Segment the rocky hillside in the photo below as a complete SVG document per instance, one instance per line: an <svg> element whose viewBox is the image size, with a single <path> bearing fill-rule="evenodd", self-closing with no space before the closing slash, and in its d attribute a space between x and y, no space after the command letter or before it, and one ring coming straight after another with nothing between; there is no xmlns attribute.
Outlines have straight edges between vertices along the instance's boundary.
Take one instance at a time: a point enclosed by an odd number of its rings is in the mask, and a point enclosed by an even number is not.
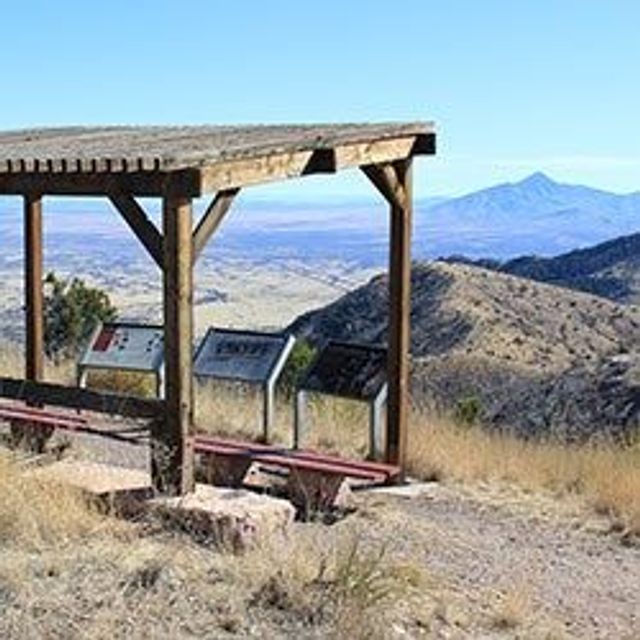
<svg viewBox="0 0 640 640"><path fill-rule="evenodd" d="M455 257L449 261L475 264L503 272L591 293L621 302L635 304L640 303L640 232L611 240L589 248L576 250L550 258L543 258L535 256L523 256L503 263L487 260L475 262Z"/></svg>
<svg viewBox="0 0 640 640"><path fill-rule="evenodd" d="M618 430L636 427L640 418L640 385L634 373L637 362L624 355L635 352L640 344L640 307L619 304L602 298L469 265L437 263L414 265L412 311L413 392L415 402L438 410L453 411L465 398L476 397L484 418L494 424L526 431L556 430L580 435L606 428ZM290 329L317 344L330 337L375 342L386 341L387 287L386 276L379 276L331 305L300 317ZM627 371L621 380L619 369L624 360Z"/></svg>

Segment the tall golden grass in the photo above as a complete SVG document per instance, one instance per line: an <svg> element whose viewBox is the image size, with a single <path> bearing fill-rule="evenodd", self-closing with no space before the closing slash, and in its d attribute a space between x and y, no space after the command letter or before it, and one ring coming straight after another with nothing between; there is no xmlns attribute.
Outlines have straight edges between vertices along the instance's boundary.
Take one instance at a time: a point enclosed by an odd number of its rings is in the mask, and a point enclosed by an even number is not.
<svg viewBox="0 0 640 640"><path fill-rule="evenodd" d="M467 483L494 482L518 486L529 491L551 492L557 496L577 496L583 498L596 512L608 515L614 526L632 534L640 534L640 445L625 447L606 441L581 445L570 445L562 442L526 440L509 434L492 432L479 426L459 426L453 419L428 416L416 410L412 415L409 434L409 474L419 479L434 479ZM368 414L365 406L357 402L316 397L309 405L307 431L303 445L339 454L363 457L368 453ZM197 397L198 425L213 432L250 438L260 436L260 400L254 393L212 387L202 387ZM286 445L291 442L293 417L290 403L280 402L272 440Z"/></svg>
<svg viewBox="0 0 640 640"><path fill-rule="evenodd" d="M43 481L36 476L23 469L6 455L0 455L0 544L36 550L50 545L71 542L93 533L105 524L105 517L89 504L84 496L68 487Z"/></svg>
<svg viewBox="0 0 640 640"><path fill-rule="evenodd" d="M41 478L18 461L3 454L0 465L0 637L40 637L90 638L217 637L246 630L249 626L264 625L266 637L284 637L286 628L317 630L318 637L351 638L383 638L389 621L401 621L406 612L405 599L419 595L422 584L422 572L387 553L384 544L365 542L360 531L336 529L331 534L312 527L285 538L277 536L236 556L223 547L212 553L211 549L192 544L184 534L156 527L153 523L123 523L97 511L84 495Z"/></svg>
<svg viewBox="0 0 640 640"><path fill-rule="evenodd" d="M451 480L469 483L490 481L516 485L528 490L552 491L557 495L582 496L595 511L609 516L616 527L636 534L640 534L640 445L625 447L605 442L577 446L559 442L526 441L504 433L493 433L480 427L458 427L453 420L425 415L417 411L411 416L408 470L417 478ZM198 427L215 433L253 439L262 436L261 416L262 404L260 393L246 386L220 383L196 385L196 420ZM363 404L351 401L314 397L309 404L304 445L345 455L364 457L368 452L367 409ZM127 374L100 374L93 379L96 385L110 390L147 393L150 380ZM277 404L276 418L271 440L286 445L292 443L293 404L281 398ZM22 370L22 356L16 347L1 347L0 374L15 375ZM58 367L48 366L48 379L72 384L75 369L69 363Z"/></svg>
<svg viewBox="0 0 640 640"><path fill-rule="evenodd" d="M416 415L411 426L409 453L409 471L420 478L450 479L467 483L491 481L512 484L531 491L541 490L553 492L557 496L569 495L582 497L598 512L610 516L615 526L634 534L640 534L640 446L622 447L613 443L599 442L594 444L570 445L560 442L527 441L504 433L492 433L480 427L462 428L447 421L436 420Z"/></svg>

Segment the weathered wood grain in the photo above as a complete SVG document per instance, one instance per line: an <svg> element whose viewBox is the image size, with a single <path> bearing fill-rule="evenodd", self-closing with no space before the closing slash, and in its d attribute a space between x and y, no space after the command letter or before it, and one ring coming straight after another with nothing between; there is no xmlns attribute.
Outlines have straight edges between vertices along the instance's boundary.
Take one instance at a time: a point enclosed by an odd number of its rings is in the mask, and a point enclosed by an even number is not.
<svg viewBox="0 0 640 640"><path fill-rule="evenodd" d="M239 189L232 189L218 192L204 213L193 233L193 261L195 263L211 237L216 231L232 204Z"/></svg>
<svg viewBox="0 0 640 640"><path fill-rule="evenodd" d="M0 193L105 194L107 181L134 195L161 195L166 176L180 171L184 176L183 193L192 197L221 190L313 173L332 172L348 167L392 161L423 153L433 153L434 132L432 123L384 123L380 124L215 126L175 127L123 127L40 129L0 133Z"/></svg>
<svg viewBox="0 0 640 640"><path fill-rule="evenodd" d="M44 373L44 311L43 288L42 201L40 197L30 195L24 199L24 251L25 267L26 354L26 379L34 381L42 380Z"/></svg>
<svg viewBox="0 0 640 640"><path fill-rule="evenodd" d="M366 165L361 168L364 173L383 196L391 206L402 208L406 205L407 199L407 195L404 189L404 185L399 181L394 168L391 163L376 165Z"/></svg>
<svg viewBox="0 0 640 640"><path fill-rule="evenodd" d="M411 242L412 220L412 164L410 159L394 163L397 180L403 188L406 197L402 206L392 203L391 210L390 257L389 274L389 334L387 422L386 462L400 466L404 473L406 465L409 413L409 379L411 292Z"/></svg>
<svg viewBox="0 0 640 640"><path fill-rule="evenodd" d="M166 414L164 420L152 424L152 481L157 491L173 495L181 495L191 492L194 486L192 429L193 431L193 389L192 366L193 322L192 201L172 192L169 185L163 201L164 261L164 321Z"/></svg>
<svg viewBox="0 0 640 640"><path fill-rule="evenodd" d="M38 382L4 377L0 377L0 397L22 401L37 406L47 405L72 409L81 409L93 412L135 418L155 419L164 415L165 405L164 401L94 391L50 383Z"/></svg>
<svg viewBox="0 0 640 640"><path fill-rule="evenodd" d="M108 195L110 200L139 240L159 267L164 269L163 239L161 234L155 226L149 219L145 211L132 196L124 192L118 191L114 191Z"/></svg>

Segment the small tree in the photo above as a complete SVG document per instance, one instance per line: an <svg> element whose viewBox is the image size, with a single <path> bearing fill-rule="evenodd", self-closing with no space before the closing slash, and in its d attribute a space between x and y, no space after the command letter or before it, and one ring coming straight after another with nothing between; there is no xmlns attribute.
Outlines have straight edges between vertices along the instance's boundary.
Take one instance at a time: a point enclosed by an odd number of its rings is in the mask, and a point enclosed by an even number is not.
<svg viewBox="0 0 640 640"><path fill-rule="evenodd" d="M288 398L292 396L304 372L310 365L316 354L316 349L307 341L303 339L296 342L290 354L279 381L279 386Z"/></svg>
<svg viewBox="0 0 640 640"><path fill-rule="evenodd" d="M75 357L100 322L114 321L117 317L117 309L112 304L107 293L98 288L87 286L83 280L74 277L70 282L59 278L53 273L49 273L45 279L45 333L44 338L46 355L57 362L66 357Z"/></svg>

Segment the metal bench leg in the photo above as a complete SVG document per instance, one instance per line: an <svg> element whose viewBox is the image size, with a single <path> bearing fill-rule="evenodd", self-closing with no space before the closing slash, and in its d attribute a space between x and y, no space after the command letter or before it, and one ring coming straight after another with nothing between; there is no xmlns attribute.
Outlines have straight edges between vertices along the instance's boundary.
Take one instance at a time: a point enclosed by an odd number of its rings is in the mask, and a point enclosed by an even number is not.
<svg viewBox="0 0 640 640"><path fill-rule="evenodd" d="M222 486L238 488L242 486L245 477L252 462L249 457L239 456L220 456L213 454L210 454L201 456L201 461L200 468L204 482L218 486Z"/></svg>
<svg viewBox="0 0 640 640"><path fill-rule="evenodd" d="M305 436L306 406L306 394L303 390L298 390L295 395L294 408L294 426L293 449L298 450L301 444L301 439Z"/></svg>
<svg viewBox="0 0 640 640"><path fill-rule="evenodd" d="M303 509L307 515L317 512L327 511L336 506L336 501L346 476L338 474L329 474L325 472L309 470L303 470L292 468L288 478L287 488L289 499L298 507Z"/></svg>
<svg viewBox="0 0 640 640"><path fill-rule="evenodd" d="M54 433L55 428L52 426L44 426L35 422L31 423L22 421L10 421L11 441L13 447L21 447L29 451L36 453L43 453L47 443Z"/></svg>

